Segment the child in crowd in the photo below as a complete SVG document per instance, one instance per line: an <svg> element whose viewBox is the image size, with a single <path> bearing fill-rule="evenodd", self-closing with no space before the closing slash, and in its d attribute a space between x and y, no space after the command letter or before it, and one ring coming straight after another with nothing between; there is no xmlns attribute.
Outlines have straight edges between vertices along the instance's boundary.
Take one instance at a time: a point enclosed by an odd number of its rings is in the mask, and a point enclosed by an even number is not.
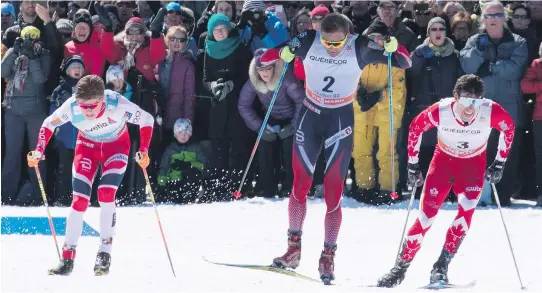
<svg viewBox="0 0 542 293"><path fill-rule="evenodd" d="M122 95L130 101L133 92L132 87L127 81L125 81L123 69L121 65L110 65L106 73L106 89L114 90Z"/></svg>

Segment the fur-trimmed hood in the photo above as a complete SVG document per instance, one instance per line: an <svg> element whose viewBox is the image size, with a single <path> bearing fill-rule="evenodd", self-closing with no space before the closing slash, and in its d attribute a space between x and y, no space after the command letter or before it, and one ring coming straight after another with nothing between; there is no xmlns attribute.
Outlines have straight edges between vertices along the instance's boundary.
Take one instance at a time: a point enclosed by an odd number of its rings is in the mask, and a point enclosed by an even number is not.
<svg viewBox="0 0 542 293"><path fill-rule="evenodd" d="M284 65L284 61L280 60L274 64L273 76L271 82L266 83L262 80L257 71L254 58L253 58L250 64L249 69L249 77L251 82L254 87L259 93L266 94L269 92L273 92L276 88L278 84L280 77L282 68Z"/></svg>
<svg viewBox="0 0 542 293"><path fill-rule="evenodd" d="M450 55L454 53L455 47L454 43L453 42L450 38L446 37L443 45L444 47L444 51L441 52L441 56L444 57L450 56ZM424 40L423 44L424 46L428 46L431 47L430 44L430 38L428 37Z"/></svg>

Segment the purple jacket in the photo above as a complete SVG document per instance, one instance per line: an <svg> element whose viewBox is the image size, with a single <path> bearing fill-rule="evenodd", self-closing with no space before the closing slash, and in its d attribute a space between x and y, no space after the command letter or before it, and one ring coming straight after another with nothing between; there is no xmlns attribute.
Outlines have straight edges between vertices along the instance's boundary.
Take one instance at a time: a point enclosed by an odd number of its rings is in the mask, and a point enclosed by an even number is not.
<svg viewBox="0 0 542 293"><path fill-rule="evenodd" d="M256 131L260 128L264 118L259 116L253 107L254 100L257 95L266 112L269 107L274 91L277 87L283 65L283 61L276 62L272 81L266 84L260 77L257 71L253 59L249 68L249 75L250 79L246 82L241 91L238 103L239 112L249 129ZM304 89L299 82L293 75L289 69L285 75L281 86L271 112L270 116L276 119L283 120L291 119L293 126L300 110L305 94Z"/></svg>
<svg viewBox="0 0 542 293"><path fill-rule="evenodd" d="M167 99L167 105L163 124L166 129L173 129L175 121L179 118L187 118L194 124L195 102L195 62L193 56L190 52L186 52L176 54L172 57L168 55L158 66L158 79L163 89L165 90Z"/></svg>

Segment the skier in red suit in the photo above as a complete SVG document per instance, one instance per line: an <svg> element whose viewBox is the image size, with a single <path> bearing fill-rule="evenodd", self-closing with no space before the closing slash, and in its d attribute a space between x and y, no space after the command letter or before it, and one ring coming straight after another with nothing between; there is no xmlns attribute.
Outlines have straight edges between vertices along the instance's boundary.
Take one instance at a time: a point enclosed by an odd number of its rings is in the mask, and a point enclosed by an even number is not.
<svg viewBox="0 0 542 293"><path fill-rule="evenodd" d="M408 232L402 246L402 250L391 271L378 280L378 287L393 287L401 283L410 264L419 250L425 235L433 223L440 208L451 188L458 197L458 213L448 230L442 252L431 272L430 283L448 282L447 272L449 264L467 233L484 184L484 178L494 185L501 180L504 167L514 136L514 124L508 113L497 103L483 98L484 88L483 81L477 76L470 74L459 78L454 89L454 97L443 99L426 109L415 118L410 125L408 143L408 175L409 183L414 186L422 186L424 180L418 165L418 155L423 133L435 127L438 129L438 142L427 175L420 202L420 212L414 224ZM486 169L486 146L492 127L501 132L499 142L497 155L490 167Z"/></svg>

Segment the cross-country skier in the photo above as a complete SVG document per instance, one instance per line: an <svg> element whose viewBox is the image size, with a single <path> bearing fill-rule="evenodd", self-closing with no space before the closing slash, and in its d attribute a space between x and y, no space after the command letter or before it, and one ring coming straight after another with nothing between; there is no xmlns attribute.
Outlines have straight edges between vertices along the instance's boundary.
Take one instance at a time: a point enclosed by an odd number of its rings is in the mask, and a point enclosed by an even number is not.
<svg viewBox="0 0 542 293"><path fill-rule="evenodd" d="M293 155L293 166L294 176L293 189L290 195L288 212L289 216L288 243L287 253L274 259L274 265L279 267L296 268L299 264L301 253L301 235L307 207L307 194L311 185L315 164L322 150L326 158L324 189L326 205L324 249L319 260L319 272L322 280L326 283L334 279L334 259L337 238L342 219L342 213L340 205L344 181L350 160L353 146L352 130L354 122L352 103L355 99L362 69L369 63L387 63L387 54L394 52L393 65L407 68L411 66L411 61L407 50L398 44L396 39L380 40L376 43L363 36L351 33L352 23L343 15L332 13L325 17L321 24L321 31L312 30L301 34L290 42L288 46L281 50L281 58L289 63L296 55L302 59L306 75L306 96L296 122L295 140Z"/></svg>
<svg viewBox="0 0 542 293"><path fill-rule="evenodd" d="M100 218L100 236L101 242L94 269L96 275L108 274L111 258L110 254L116 219L115 208L115 194L120 184L127 165L130 148L130 141L126 122L139 125L140 129L140 147L136 157L140 166L145 169L149 164L148 149L152 134L154 120L152 116L116 92L104 89L104 81L96 75L89 75L80 79L76 86L74 95L67 100L55 112L45 119L40 130L36 149L28 154L27 158L29 167L35 167L42 158L47 144L54 133L55 128L70 121L79 131L74 155L72 184L73 190L73 197L72 208L66 223L66 234L65 241L62 251L62 259L59 265L48 272L52 275L69 275L73 269L77 243L82 232L83 216L89 204L93 182L99 165L102 172L97 196L101 207Z"/></svg>
<svg viewBox="0 0 542 293"><path fill-rule="evenodd" d="M504 165L514 137L514 124L508 113L498 103L482 98L484 91L483 81L477 76L470 74L459 77L454 89L454 97L443 99L420 113L410 124L408 143L408 178L411 185L420 187L423 183L423 176L418 165L418 155L423 133L435 127L437 128L438 143L433 156L422 193L418 218L408 232L402 246L402 250L391 271L378 280L378 287L393 287L401 283L409 266L420 248L425 235L434 221L440 207L451 188L458 198L458 213L447 232L443 249L431 272L430 283L448 282L448 265L456 253L468 230L484 184L484 178L493 184L498 183L502 177ZM492 128L501 131L497 155L493 163L486 169L486 145Z"/></svg>

